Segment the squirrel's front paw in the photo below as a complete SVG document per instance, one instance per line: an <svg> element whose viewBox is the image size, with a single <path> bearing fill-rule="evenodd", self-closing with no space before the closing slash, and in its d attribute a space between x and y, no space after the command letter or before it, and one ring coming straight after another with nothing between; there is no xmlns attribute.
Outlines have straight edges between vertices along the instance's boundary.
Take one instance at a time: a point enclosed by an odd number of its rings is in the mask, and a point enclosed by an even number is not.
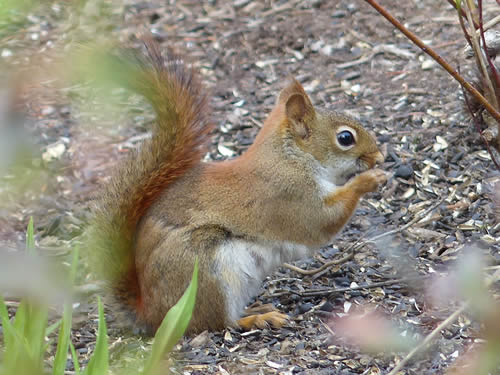
<svg viewBox="0 0 500 375"><path fill-rule="evenodd" d="M353 183L357 191L362 194L375 191L379 186L387 181L387 175L383 170L379 169L370 169L360 174L354 179Z"/></svg>

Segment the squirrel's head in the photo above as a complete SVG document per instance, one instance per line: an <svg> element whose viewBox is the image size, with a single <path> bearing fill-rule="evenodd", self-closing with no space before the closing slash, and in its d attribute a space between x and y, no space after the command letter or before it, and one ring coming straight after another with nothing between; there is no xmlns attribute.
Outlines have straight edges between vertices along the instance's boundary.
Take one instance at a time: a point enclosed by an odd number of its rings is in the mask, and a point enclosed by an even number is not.
<svg viewBox="0 0 500 375"><path fill-rule="evenodd" d="M312 155L319 163L319 168L322 174L332 182L339 185L344 183L352 176L363 171L374 167L377 162L382 162L384 158L377 146L374 137L355 120L347 116L331 111L316 110L301 85L294 79L280 94L277 106L281 107L282 119L280 126L280 130L283 136L297 145L298 151Z"/></svg>

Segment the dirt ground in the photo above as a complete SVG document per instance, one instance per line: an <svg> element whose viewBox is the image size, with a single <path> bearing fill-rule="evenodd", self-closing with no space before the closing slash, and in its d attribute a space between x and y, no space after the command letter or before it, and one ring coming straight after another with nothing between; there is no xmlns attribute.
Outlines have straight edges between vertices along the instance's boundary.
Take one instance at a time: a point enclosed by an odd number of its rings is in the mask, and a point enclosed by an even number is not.
<svg viewBox="0 0 500 375"><path fill-rule="evenodd" d="M51 67L47 78L37 75L36 86L23 93L23 110L27 115L42 183L16 195L13 187L0 211L0 240L14 246L22 242L29 215L35 218L38 245L50 256L67 260L69 249L78 244L89 216L89 202L116 163L147 134L151 113L143 102L116 90L117 102L126 104L115 112L102 102L102 96L83 94L86 85L57 82L59 66L51 65L72 45L111 37L127 46L139 48L138 35L149 29L165 48L173 48L199 69L212 96L213 115L218 126L210 156L213 160L233 157L247 149L290 75L300 80L315 105L354 115L374 133L387 156L382 168L394 174L385 187L362 201L355 216L331 246L320 251L317 256L294 264L302 269L315 270L328 261L341 258L356 245L354 257L308 275L284 266L264 280L257 303L272 303L290 316L290 324L280 330L268 329L244 333L231 329L183 339L176 349L170 367L175 374L387 374L407 353L380 348L367 352L340 334L339 318L369 309L383 316L411 342L424 337L461 305L450 300L443 305L431 303L428 291L434 277L446 274L455 261L472 252L485 255L489 268L500 265L500 228L489 193L500 177L468 116L464 113L461 90L451 78L362 0L204 1L186 0L160 1L116 0L109 2L88 1L78 8L62 2L51 2L36 9L28 19L19 20L12 32L1 36L0 52L5 64L28 73L37 65ZM446 1L387 1L382 2L397 18L466 74L469 67L462 54L464 43L455 12ZM401 372L405 374L452 374L452 366L483 345L480 323L468 311L438 335L427 352L417 357ZM75 311L75 324L72 339L84 364L95 345L96 313L95 303L99 288L82 263L80 295ZM140 356L151 341L123 333L108 312L112 359L121 358L124 367L132 352ZM494 0L485 2L487 20L499 10Z"/></svg>

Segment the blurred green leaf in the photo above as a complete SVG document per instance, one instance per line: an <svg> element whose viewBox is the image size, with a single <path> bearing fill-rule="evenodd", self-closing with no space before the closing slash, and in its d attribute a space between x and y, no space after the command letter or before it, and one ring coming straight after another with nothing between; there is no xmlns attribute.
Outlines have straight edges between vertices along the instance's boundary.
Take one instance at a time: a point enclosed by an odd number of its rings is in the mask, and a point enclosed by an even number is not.
<svg viewBox="0 0 500 375"><path fill-rule="evenodd" d="M31 0L0 0L0 22L6 22L12 15L17 14L27 13L29 10L33 9L35 1Z"/></svg>
<svg viewBox="0 0 500 375"><path fill-rule="evenodd" d="M171 351L174 346L180 339L183 335L189 324L195 304L197 290L198 276L198 260L196 260L193 273L192 279L188 287L179 301L168 312L156 333L151 355L142 374L154 374L160 361L164 358L165 354Z"/></svg>
<svg viewBox="0 0 500 375"><path fill-rule="evenodd" d="M64 305L62 323L60 327L57 345L56 355L55 356L53 366L53 375L63 375L66 368L67 356L69 346L72 321L72 307L70 302L66 302Z"/></svg>
<svg viewBox="0 0 500 375"><path fill-rule="evenodd" d="M22 300L18 306L14 319L13 326L15 334L16 333L20 333L22 334L28 332L25 329L28 312L28 308L26 300Z"/></svg>
<svg viewBox="0 0 500 375"><path fill-rule="evenodd" d="M3 368L4 374L12 374L16 373L27 374L41 374L43 371L43 359L46 348L45 337L45 329L47 324L48 310L45 306L31 305L25 301L21 301L16 312L13 325L8 320L7 311L2 300L0 308L4 330L4 343L5 347L3 359Z"/></svg>
<svg viewBox="0 0 500 375"><path fill-rule="evenodd" d="M46 332L46 336L48 336L55 332L61 325L62 324L62 320L58 320L58 321L52 324L48 327L47 326Z"/></svg>
<svg viewBox="0 0 500 375"><path fill-rule="evenodd" d="M81 374L80 369L78 358L75 348L72 342L70 340L70 343L69 343L71 351L74 368L75 375L79 375Z"/></svg>
<svg viewBox="0 0 500 375"><path fill-rule="evenodd" d="M4 342L5 348L3 362L3 371L7 374L16 372L21 373L37 374L43 372L43 363L46 346L45 338L48 319L48 308L42 304L36 304L24 299L20 303L18 307L12 324L10 323L5 303L1 300L0 313L4 330ZM26 247L29 252L34 252L34 238L33 219L30 218L26 234Z"/></svg>
<svg viewBox="0 0 500 375"><path fill-rule="evenodd" d="M8 316L8 312L7 307L4 300L2 296L0 296L0 318L2 323L3 331L3 345L6 352L10 351L13 344L12 330L13 328Z"/></svg>
<svg viewBox="0 0 500 375"><path fill-rule="evenodd" d="M27 227L26 238L26 247L27 251L31 254L35 254L35 247L34 232L34 228L33 217L30 217L29 222Z"/></svg>
<svg viewBox="0 0 500 375"><path fill-rule="evenodd" d="M109 361L108 344L106 323L104 317L103 305L100 298L98 300L99 320L97 337L95 349L93 354L83 374L90 375L99 375L106 374L108 370L109 365Z"/></svg>
<svg viewBox="0 0 500 375"><path fill-rule="evenodd" d="M67 357L70 340L70 336L72 324L72 306L71 302L66 302L64 305L63 315L61 327L59 333L56 353L53 366L53 375L63 375L66 368ZM69 278L69 284L73 286L78 262L78 257L79 253L78 248L73 250L73 256Z"/></svg>
<svg viewBox="0 0 500 375"><path fill-rule="evenodd" d="M24 336L29 342L29 346L33 362L34 362L41 372L43 369L43 364L44 356L47 346L45 339L46 330L48 322L48 307L44 305L28 303L28 313L26 325L27 331Z"/></svg>
<svg viewBox="0 0 500 375"><path fill-rule="evenodd" d="M27 16L29 12L33 12L42 2L36 2L33 0L0 0L0 38L13 34L26 26L28 21Z"/></svg>

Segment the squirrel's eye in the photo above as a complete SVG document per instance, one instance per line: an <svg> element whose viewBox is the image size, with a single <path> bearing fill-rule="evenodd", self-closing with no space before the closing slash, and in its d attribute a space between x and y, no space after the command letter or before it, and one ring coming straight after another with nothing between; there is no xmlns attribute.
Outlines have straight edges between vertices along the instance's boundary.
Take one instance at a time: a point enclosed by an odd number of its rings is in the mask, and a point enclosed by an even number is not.
<svg viewBox="0 0 500 375"><path fill-rule="evenodd" d="M346 147L348 147L354 145L355 141L354 135L349 131L345 130L337 134L337 139L340 145Z"/></svg>

